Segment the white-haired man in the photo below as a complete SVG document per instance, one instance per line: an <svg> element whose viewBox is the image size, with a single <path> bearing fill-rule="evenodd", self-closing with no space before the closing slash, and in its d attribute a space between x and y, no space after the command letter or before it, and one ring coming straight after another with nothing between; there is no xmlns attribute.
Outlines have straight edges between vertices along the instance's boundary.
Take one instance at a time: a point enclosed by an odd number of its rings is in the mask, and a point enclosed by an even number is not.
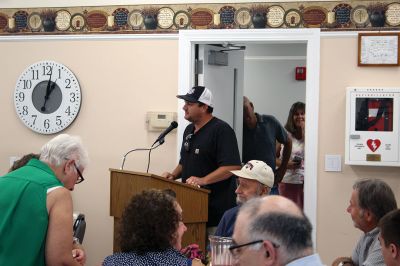
<svg viewBox="0 0 400 266"><path fill-rule="evenodd" d="M72 232L72 200L70 192L74 189L74 185L84 181L82 173L88 162L87 153L78 137L61 134L51 140L42 147L39 160L35 159L30 160L26 165L0 178L0 227L0 265L30 265L34 266L47 265L84 265L85 257L82 247L73 245Z"/></svg>
<svg viewBox="0 0 400 266"><path fill-rule="evenodd" d="M274 183L274 173L271 167L268 166L265 162L257 160L251 160L244 165L241 170L231 171L237 178L237 189L235 190L236 196L237 206L230 209L225 212L219 224L215 236L232 237L234 226L239 209L241 205L250 199L263 196L268 195Z"/></svg>

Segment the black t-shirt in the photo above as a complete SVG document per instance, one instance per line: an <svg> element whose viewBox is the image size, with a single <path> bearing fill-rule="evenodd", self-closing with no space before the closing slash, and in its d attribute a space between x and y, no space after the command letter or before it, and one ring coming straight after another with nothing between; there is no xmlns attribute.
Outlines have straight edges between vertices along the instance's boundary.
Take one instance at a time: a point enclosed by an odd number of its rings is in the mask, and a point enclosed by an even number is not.
<svg viewBox="0 0 400 266"><path fill-rule="evenodd" d="M188 125L184 131L182 147L180 153L181 157L179 162L182 166L182 170L181 177L184 183L191 176L204 177L218 168L224 166L236 165L240 166L240 157L235 133L231 127L225 122L215 117L213 117L210 121L201 128L194 134L194 124ZM234 178L232 177L225 180L205 186L204 188L211 190L209 201L209 211L208 226L216 226L221 218L224 212L236 205L235 200L235 192L236 184Z"/></svg>

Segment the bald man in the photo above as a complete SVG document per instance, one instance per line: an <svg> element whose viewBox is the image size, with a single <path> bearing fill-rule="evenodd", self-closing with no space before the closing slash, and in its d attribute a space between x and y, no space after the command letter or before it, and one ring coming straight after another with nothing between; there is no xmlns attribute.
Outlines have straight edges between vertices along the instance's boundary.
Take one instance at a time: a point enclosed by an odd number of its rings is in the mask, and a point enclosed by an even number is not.
<svg viewBox="0 0 400 266"><path fill-rule="evenodd" d="M250 266L255 265L286 266L323 266L318 254L313 254L313 250L311 237L312 227L308 219L294 202L281 196L268 196L266 197L253 199L244 204L240 210L235 225L233 236L233 245L230 249L234 259L234 265L243 265Z"/></svg>

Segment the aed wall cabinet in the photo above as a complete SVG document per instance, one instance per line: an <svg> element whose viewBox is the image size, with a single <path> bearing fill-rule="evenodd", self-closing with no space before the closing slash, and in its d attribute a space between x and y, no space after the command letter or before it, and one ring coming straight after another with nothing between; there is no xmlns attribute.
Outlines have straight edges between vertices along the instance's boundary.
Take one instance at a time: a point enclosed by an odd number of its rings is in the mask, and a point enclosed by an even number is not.
<svg viewBox="0 0 400 266"><path fill-rule="evenodd" d="M376 87L348 87L346 97L346 132L345 163L349 165L389 166L400 166L399 145L399 116L400 108L399 104L400 96L400 88Z"/></svg>

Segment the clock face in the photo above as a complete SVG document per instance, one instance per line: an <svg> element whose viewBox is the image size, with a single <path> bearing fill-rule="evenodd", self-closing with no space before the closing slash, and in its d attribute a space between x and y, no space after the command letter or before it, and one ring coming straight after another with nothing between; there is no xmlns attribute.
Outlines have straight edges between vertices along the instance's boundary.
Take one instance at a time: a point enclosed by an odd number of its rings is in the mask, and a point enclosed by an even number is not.
<svg viewBox="0 0 400 266"><path fill-rule="evenodd" d="M65 66L59 63L52 61L40 61L26 68L17 80L14 95L14 102L17 114L21 120L27 127L36 132L43 134L54 134L68 127L75 119L80 109L81 101L81 90L77 79L73 73Z"/></svg>

